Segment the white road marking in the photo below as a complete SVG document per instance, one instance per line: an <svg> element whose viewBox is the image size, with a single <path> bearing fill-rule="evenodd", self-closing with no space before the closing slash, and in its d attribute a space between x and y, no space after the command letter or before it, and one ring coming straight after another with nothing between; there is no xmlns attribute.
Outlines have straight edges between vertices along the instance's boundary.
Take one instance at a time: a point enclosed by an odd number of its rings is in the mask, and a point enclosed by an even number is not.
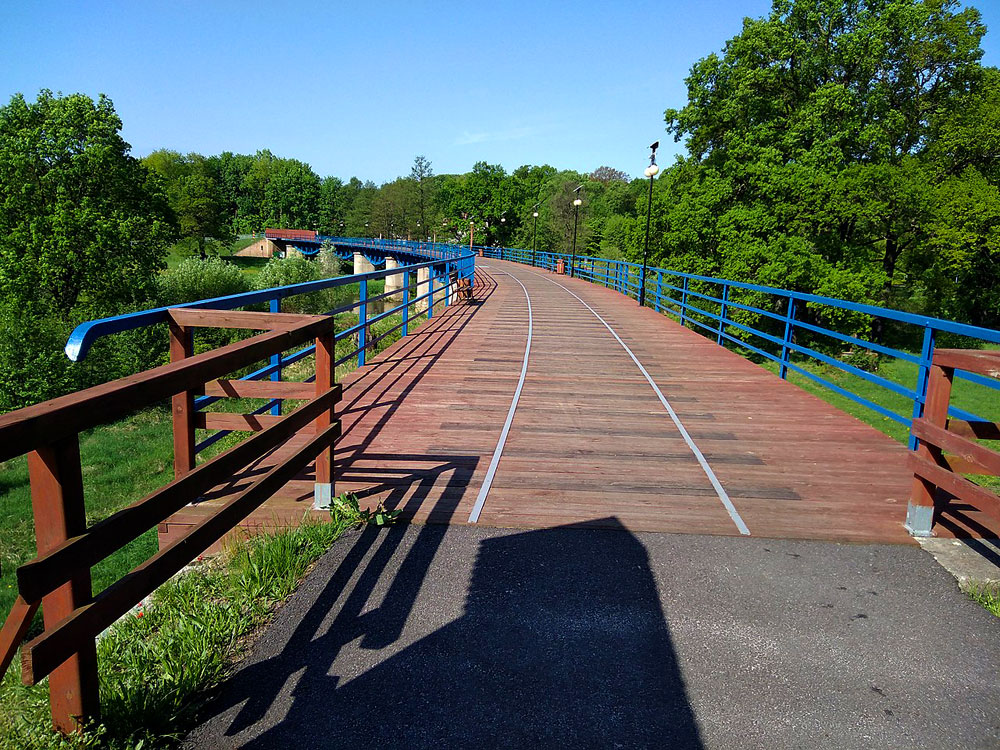
<svg viewBox="0 0 1000 750"><path fill-rule="evenodd" d="M726 491L701 451L684 426L673 408L640 361L609 324L587 303L568 288L548 277L533 271L527 271L559 287L577 299L605 326L631 358L647 380L702 468L734 523L742 535L750 535L750 531L729 497Z"/></svg>
<svg viewBox="0 0 1000 750"><path fill-rule="evenodd" d="M506 272L497 272L509 276L521 286L526 298L528 313L528 326L526 346L519 379L505 423L500 436L487 472L468 520L469 523L477 523L489 493L505 444L509 432L526 376L532 340L533 326L533 317L530 297L527 290L519 279Z"/></svg>

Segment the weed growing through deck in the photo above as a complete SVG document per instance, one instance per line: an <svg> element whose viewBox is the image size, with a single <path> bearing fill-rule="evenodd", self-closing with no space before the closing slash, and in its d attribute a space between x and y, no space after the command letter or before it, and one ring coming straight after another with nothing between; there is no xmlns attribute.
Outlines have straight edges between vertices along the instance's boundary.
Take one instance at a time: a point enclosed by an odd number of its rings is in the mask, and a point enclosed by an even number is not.
<svg viewBox="0 0 1000 750"><path fill-rule="evenodd" d="M0 749L28 748L97 747L120 749L173 747L192 726L209 691L221 681L229 665L245 649L250 634L268 620L278 604L290 595L305 572L348 528L367 523L382 525L375 517L396 518L381 507L370 512L362 511L355 497L347 495L336 498L329 521L306 520L301 526L234 542L218 558L206 560L160 587L140 609L121 619L97 642L101 684L102 724L77 737L63 738L49 731L47 683L31 687L21 686L16 669L9 670L0 687L0 713L11 719L0 726Z"/></svg>

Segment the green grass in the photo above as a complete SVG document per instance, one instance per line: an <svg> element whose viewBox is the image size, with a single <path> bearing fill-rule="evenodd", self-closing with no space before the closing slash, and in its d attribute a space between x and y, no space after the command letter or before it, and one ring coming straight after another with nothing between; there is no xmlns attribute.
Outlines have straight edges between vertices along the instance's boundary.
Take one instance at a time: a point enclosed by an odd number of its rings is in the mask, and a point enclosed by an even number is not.
<svg viewBox="0 0 1000 750"><path fill-rule="evenodd" d="M178 241L167 248L166 260L167 268L172 270L185 259L199 255L197 244L192 238L186 238ZM224 257L232 256L237 252L253 244L256 240L249 238L237 239L230 243L224 243L209 241L206 246L206 252L211 255L218 255Z"/></svg>
<svg viewBox="0 0 1000 750"><path fill-rule="evenodd" d="M221 557L199 562L158 589L147 601L120 620L97 642L102 712L101 724L73 740L64 740L50 732L46 682L31 687L21 686L16 670L10 670L0 685L0 708L7 719L0 724L0 749L102 746L113 749L173 747L196 722L207 693L222 680L230 664L243 653L251 633L269 620L277 604L289 596L312 563L322 555L346 529L369 520L348 497L335 504L329 522L306 521L300 526L230 544Z"/></svg>
<svg viewBox="0 0 1000 750"><path fill-rule="evenodd" d="M155 408L140 412L116 423L84 432L80 437L81 459L88 523L95 523L168 482L172 477L172 445L170 416L167 408ZM0 523L3 529L0 539L0 613L5 618L16 596L15 568L36 554L31 500L26 458L22 456L0 464ZM156 530L152 529L141 537L93 568L94 591L101 591L156 551Z"/></svg>
<svg viewBox="0 0 1000 750"><path fill-rule="evenodd" d="M966 589L966 594L975 601L994 615L1000 618L1000 586L993 584L970 584Z"/></svg>

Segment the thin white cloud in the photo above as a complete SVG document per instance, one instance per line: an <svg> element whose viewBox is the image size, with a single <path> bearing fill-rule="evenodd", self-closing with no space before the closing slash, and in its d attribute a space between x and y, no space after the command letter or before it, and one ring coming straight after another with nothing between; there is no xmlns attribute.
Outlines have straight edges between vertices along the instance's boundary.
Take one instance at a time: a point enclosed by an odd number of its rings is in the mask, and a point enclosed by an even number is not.
<svg viewBox="0 0 1000 750"><path fill-rule="evenodd" d="M488 142L514 140L527 137L535 133L537 129L530 127L518 127L500 131L470 133L467 131L463 132L455 141L455 145L467 145Z"/></svg>

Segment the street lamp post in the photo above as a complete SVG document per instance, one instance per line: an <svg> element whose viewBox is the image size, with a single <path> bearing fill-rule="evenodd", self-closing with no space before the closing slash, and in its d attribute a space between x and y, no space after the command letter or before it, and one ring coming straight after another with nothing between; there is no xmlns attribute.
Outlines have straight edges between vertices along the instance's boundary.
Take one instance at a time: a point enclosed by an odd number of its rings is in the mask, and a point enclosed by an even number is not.
<svg viewBox="0 0 1000 750"><path fill-rule="evenodd" d="M532 266L537 267L536 259L537 237L537 219L539 215L538 209L539 203L533 205L533 235L532 258Z"/></svg>
<svg viewBox="0 0 1000 750"><path fill-rule="evenodd" d="M574 226L570 273L571 278L573 278L575 274L576 244L578 216L579 208L582 203L582 200L579 196L581 190L583 186L581 185L572 191L578 196L573 200L574 212Z"/></svg>
<svg viewBox="0 0 1000 750"><path fill-rule="evenodd" d="M645 306L645 295L648 255L648 247L653 187L653 180L659 169L656 163L655 157L659 142L657 141L650 146L651 151L650 162L649 166L645 169L644 173L649 179L649 190L648 195L647 218L644 243L643 260L640 284L639 298L638 300L639 306Z"/></svg>

